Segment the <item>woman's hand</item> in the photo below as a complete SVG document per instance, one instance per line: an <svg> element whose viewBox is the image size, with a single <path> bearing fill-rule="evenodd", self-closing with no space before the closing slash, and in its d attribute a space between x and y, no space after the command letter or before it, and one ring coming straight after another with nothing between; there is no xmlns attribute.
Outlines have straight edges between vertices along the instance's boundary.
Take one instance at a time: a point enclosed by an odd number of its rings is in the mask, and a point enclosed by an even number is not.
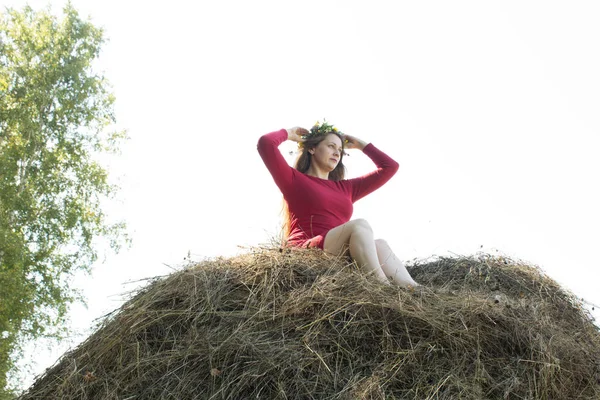
<svg viewBox="0 0 600 400"><path fill-rule="evenodd" d="M307 129L299 127L294 127L292 128L286 129L288 133L288 140L291 140L297 142L303 142L306 140L302 137L306 135L310 132Z"/></svg>
<svg viewBox="0 0 600 400"><path fill-rule="evenodd" d="M362 140L350 135L345 134L344 136L345 146L346 149L358 149L363 150L364 148L368 143Z"/></svg>

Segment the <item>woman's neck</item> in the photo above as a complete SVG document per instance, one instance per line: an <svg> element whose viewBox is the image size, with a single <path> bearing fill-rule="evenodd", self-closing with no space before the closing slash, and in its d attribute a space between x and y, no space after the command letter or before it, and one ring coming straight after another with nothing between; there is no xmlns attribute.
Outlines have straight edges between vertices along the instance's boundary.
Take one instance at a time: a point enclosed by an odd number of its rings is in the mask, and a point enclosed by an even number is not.
<svg viewBox="0 0 600 400"><path fill-rule="evenodd" d="M307 175L327 180L329 175L329 173L314 166L314 164L309 167L309 168L306 172Z"/></svg>

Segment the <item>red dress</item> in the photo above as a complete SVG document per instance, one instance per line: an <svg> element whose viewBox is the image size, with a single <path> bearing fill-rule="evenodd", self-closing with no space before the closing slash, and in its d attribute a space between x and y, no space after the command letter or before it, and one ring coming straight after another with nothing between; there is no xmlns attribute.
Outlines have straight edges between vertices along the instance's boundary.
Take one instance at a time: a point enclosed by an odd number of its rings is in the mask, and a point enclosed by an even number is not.
<svg viewBox="0 0 600 400"><path fill-rule="evenodd" d="M399 167L398 163L369 143L362 151L378 166L376 170L358 178L336 181L328 180L307 175L289 166L277 147L288 138L287 130L283 129L262 136L258 142L258 151L288 205L290 216L290 234L287 239L287 245L305 247L316 247L323 249L324 240L328 231L349 221L353 212L353 203L382 186L396 173Z"/></svg>

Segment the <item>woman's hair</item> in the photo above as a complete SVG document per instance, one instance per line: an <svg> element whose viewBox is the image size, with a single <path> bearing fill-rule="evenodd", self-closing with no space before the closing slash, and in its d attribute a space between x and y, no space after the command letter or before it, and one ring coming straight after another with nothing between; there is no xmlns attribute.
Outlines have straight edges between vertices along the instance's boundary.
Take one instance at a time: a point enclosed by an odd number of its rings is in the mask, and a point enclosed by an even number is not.
<svg viewBox="0 0 600 400"><path fill-rule="evenodd" d="M345 173L345 166L343 165L344 145L344 140L341 134L335 131L331 131L327 133L316 135L308 135L303 143L300 144L300 149L301 151L297 157L293 167L304 174L311 167L312 158L312 154L308 151L317 147L329 134L333 134L339 137L342 144L342 149L339 161L335 169L329 173L328 180L338 181L344 179Z"/></svg>
<svg viewBox="0 0 600 400"><path fill-rule="evenodd" d="M330 180L336 181L343 180L345 175L345 166L343 165L344 147L344 139L341 133L336 130L332 130L323 132L316 132L315 127L312 128L310 134L305 137L305 141L299 144L300 153L298 155L294 164L294 168L303 173L306 173L310 167L313 155L308 151L315 148L330 134L334 134L340 138L342 145L342 149L340 153L340 158L336 168L329 173L328 178ZM282 235L283 233L283 240L286 240L290 233L290 216L287 202L283 200L282 212L283 220Z"/></svg>

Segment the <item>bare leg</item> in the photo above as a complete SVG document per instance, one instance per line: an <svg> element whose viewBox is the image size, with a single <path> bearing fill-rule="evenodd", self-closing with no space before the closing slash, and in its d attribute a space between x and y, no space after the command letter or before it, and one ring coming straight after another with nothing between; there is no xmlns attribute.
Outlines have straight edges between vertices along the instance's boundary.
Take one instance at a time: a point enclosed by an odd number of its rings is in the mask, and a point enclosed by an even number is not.
<svg viewBox="0 0 600 400"><path fill-rule="evenodd" d="M378 239L373 242L375 242L378 259L382 269L387 277L391 279L396 285L403 286L421 286L413 280L403 263L398 259L386 241L382 239Z"/></svg>
<svg viewBox="0 0 600 400"><path fill-rule="evenodd" d="M342 254L348 249L352 258L356 261L358 265L374 273L375 276L383 282L390 284L380 265L372 230L367 221L362 219L357 219L341 225L330 230L327 234L324 241L324 251L333 254Z"/></svg>

